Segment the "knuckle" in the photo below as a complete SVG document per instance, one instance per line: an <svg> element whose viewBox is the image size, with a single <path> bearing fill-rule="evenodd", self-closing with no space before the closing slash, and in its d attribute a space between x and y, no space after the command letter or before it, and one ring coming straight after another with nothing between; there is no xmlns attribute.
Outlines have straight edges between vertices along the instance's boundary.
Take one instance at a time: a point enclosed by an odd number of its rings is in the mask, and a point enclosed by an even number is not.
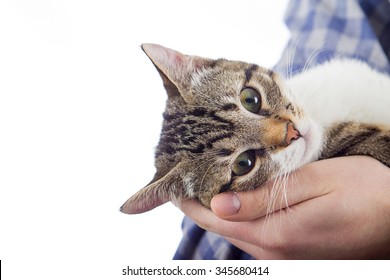
<svg viewBox="0 0 390 280"><path fill-rule="evenodd" d="M270 195L271 191L268 186L262 186L257 189L255 194L253 197L253 204L257 207L255 208L257 213L260 214L264 215L268 213L268 209L270 204Z"/></svg>
<svg viewBox="0 0 390 280"><path fill-rule="evenodd" d="M268 215L264 218L268 221L264 224L264 228L262 229L261 238L257 238L258 242L258 246L268 251L276 252L281 253L284 255L288 254L292 252L299 246L298 241L300 238L295 233L291 231L289 225L280 223L280 214L285 215L285 213L282 213L289 210L281 210L276 213L270 214L266 214Z"/></svg>

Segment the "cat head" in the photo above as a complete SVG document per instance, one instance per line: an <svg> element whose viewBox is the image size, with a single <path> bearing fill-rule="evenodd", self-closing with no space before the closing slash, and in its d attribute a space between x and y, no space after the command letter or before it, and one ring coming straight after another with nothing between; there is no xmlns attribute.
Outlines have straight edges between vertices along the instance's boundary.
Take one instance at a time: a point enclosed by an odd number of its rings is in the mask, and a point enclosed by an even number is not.
<svg viewBox="0 0 390 280"><path fill-rule="evenodd" d="M272 71L253 64L222 59L215 60L182 54L176 51L154 44L143 44L142 48L159 72L168 96L161 134L155 157L156 173L152 181L129 199L120 209L125 213L142 213L173 199L197 198L204 206L209 207L212 197L220 192L248 190L259 186L267 180L291 171L308 161L307 148L308 144L303 134L310 130L311 121L293 100L288 89L278 74Z"/></svg>

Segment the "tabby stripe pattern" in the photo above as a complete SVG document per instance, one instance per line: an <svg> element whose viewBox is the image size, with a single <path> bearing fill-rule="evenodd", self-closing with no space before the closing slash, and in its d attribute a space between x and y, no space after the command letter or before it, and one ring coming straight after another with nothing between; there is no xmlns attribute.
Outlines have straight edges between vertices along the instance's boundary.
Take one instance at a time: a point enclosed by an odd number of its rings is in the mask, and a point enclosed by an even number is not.
<svg viewBox="0 0 390 280"><path fill-rule="evenodd" d="M211 149L214 143L223 139L233 137L234 123L219 116L217 111L209 111L205 108L200 107L185 113L176 113L172 114L166 113L162 114L164 119L162 132L156 155L159 156L163 154L175 155L177 153L181 151L185 151L196 154L203 153L206 148ZM224 110L235 110L237 106L234 104L228 104L223 107ZM204 140L204 135L209 135L208 139ZM222 153L227 155L227 150Z"/></svg>
<svg viewBox="0 0 390 280"><path fill-rule="evenodd" d="M366 155L377 159L390 168L390 130L383 130L376 126L351 122L345 122L332 126L325 134L326 140L326 144L319 159L321 159L353 155Z"/></svg>

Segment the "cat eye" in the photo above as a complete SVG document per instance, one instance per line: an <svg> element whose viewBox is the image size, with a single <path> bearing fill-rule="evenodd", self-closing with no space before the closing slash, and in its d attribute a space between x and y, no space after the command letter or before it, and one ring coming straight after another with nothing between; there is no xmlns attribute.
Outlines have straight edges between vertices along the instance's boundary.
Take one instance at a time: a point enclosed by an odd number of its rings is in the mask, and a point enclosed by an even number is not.
<svg viewBox="0 0 390 280"><path fill-rule="evenodd" d="M255 164L256 158L255 151L253 150L248 150L248 151L241 153L235 160L233 164L232 169L233 174L237 176L241 176L246 174L250 172L253 168Z"/></svg>
<svg viewBox="0 0 390 280"><path fill-rule="evenodd" d="M252 88L248 87L241 89L240 98L240 100L245 109L251 112L256 114L260 111L261 107L261 96L259 92Z"/></svg>

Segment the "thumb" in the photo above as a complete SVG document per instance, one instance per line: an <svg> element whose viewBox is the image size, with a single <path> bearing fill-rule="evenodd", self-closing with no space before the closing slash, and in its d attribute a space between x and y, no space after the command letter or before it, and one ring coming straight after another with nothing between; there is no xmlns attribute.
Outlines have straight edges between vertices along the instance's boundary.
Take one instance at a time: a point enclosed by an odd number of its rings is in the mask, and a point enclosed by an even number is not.
<svg viewBox="0 0 390 280"><path fill-rule="evenodd" d="M271 213L288 207L329 193L331 185L329 175L335 165L331 163L332 159L315 162L307 165L298 170L291 173L287 176L280 177L266 183L253 190L242 192L231 192L218 194L211 200L211 208L215 215L223 219L231 221L247 221L261 218Z"/></svg>

